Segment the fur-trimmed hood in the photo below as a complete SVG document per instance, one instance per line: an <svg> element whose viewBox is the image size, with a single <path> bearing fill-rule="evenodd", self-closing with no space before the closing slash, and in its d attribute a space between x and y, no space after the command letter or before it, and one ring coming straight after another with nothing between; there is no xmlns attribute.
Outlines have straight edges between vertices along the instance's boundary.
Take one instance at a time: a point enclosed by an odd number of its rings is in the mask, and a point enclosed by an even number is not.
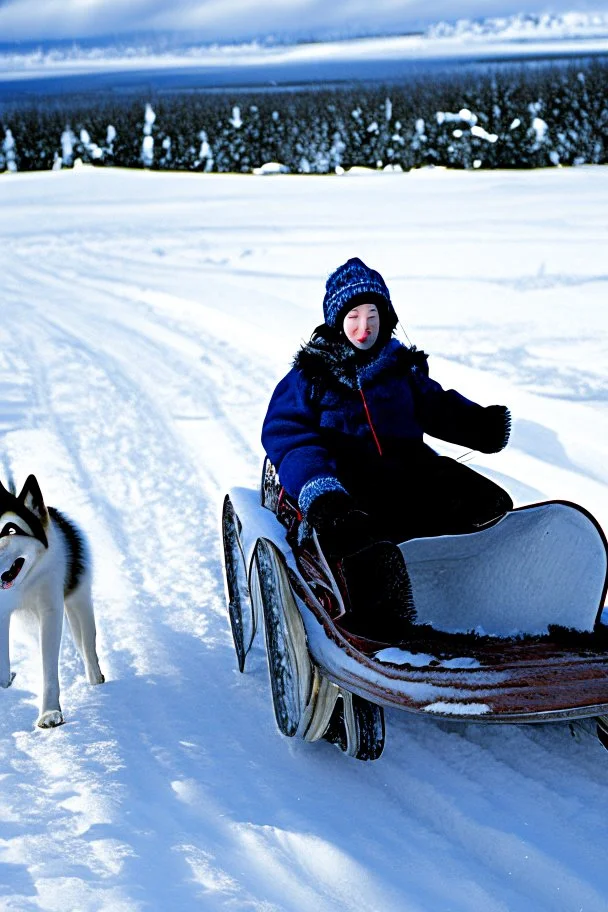
<svg viewBox="0 0 608 912"><path fill-rule="evenodd" d="M342 385L354 390L380 376L403 376L412 371L428 375L427 354L414 346L408 347L394 339L390 339L379 351L360 351L354 348L346 341L332 338L322 327L316 331L310 341L299 350L294 359L293 365L315 386L320 382L331 386Z"/></svg>

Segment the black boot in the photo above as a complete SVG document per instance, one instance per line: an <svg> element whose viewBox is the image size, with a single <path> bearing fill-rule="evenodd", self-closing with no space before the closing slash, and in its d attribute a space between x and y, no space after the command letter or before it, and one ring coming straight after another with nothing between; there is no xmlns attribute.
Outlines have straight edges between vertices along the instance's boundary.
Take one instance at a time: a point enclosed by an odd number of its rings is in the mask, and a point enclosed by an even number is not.
<svg viewBox="0 0 608 912"><path fill-rule="evenodd" d="M340 566L349 596L350 608L340 625L346 630L356 635L385 642L400 642L408 637L415 619L415 611L410 580L400 548L390 542L380 541L342 559Z"/></svg>
<svg viewBox="0 0 608 912"><path fill-rule="evenodd" d="M321 547L332 569L337 567L342 574L348 593L349 610L339 623L343 628L358 636L390 642L397 642L407 637L415 616L410 580L402 554L398 547L380 534L367 514L358 509L352 498L345 493L332 491L319 496L310 506L306 519L317 531Z"/></svg>

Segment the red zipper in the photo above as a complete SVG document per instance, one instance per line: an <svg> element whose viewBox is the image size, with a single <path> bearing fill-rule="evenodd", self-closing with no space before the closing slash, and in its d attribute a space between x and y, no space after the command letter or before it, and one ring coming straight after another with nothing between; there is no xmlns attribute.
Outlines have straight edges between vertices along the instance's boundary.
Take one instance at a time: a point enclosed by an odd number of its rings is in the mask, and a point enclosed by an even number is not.
<svg viewBox="0 0 608 912"><path fill-rule="evenodd" d="M364 393L360 385L359 390L363 403L368 423L372 433L373 437L375 443L380 456L384 455L383 454L382 449L371 418L370 412L366 401Z"/></svg>

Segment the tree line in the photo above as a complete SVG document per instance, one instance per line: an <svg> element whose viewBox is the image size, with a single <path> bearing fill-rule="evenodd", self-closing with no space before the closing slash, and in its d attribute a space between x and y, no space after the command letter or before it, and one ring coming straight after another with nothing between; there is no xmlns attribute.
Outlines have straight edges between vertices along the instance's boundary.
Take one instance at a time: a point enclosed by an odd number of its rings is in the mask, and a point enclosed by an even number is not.
<svg viewBox="0 0 608 912"><path fill-rule="evenodd" d="M400 85L380 86L368 85L261 92L156 94L144 97L59 98L48 104L13 105L0 110L0 171L30 171L73 167L76 162L101 166L208 172L250 172L271 162L292 173L339 173L352 167L411 169L431 165L455 168L521 168L608 162L608 64L600 60L576 65L506 67L421 78Z"/></svg>

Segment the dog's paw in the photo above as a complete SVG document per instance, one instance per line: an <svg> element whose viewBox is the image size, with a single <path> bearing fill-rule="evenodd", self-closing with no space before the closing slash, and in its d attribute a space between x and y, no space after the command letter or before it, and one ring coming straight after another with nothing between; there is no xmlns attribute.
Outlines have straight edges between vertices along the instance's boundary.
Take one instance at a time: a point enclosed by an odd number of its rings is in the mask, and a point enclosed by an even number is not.
<svg viewBox="0 0 608 912"><path fill-rule="evenodd" d="M63 713L59 710L53 710L41 714L36 723L39 728L51 728L56 727L64 723Z"/></svg>
<svg viewBox="0 0 608 912"><path fill-rule="evenodd" d="M10 687L16 675L16 672L10 672L8 678L0 681L0 687L6 689Z"/></svg>
<svg viewBox="0 0 608 912"><path fill-rule="evenodd" d="M93 685L101 684L105 682L105 678L102 672L99 669L94 672L87 674L88 682Z"/></svg>

